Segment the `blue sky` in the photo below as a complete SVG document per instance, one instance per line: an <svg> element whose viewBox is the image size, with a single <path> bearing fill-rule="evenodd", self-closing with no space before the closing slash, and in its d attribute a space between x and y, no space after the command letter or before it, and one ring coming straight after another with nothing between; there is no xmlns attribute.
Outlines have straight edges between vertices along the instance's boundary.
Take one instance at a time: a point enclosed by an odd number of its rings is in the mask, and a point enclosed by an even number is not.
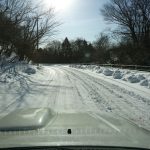
<svg viewBox="0 0 150 150"><path fill-rule="evenodd" d="M102 8L105 3L107 3L108 0L45 0L47 4L51 2L52 4L56 2L57 3L53 6L56 7L56 13L57 17L62 23L58 30L59 30L58 34L57 35L56 34L54 38L58 40L62 40L66 37L68 37L70 40L78 38L78 37L85 38L86 40L91 42L94 41L100 32L103 32L108 30L108 28L113 27L106 22L105 22L103 17L100 13L100 8ZM59 9L61 6L58 6L60 1L62 8L64 7L64 9ZM63 4L61 3L64 2Z"/></svg>

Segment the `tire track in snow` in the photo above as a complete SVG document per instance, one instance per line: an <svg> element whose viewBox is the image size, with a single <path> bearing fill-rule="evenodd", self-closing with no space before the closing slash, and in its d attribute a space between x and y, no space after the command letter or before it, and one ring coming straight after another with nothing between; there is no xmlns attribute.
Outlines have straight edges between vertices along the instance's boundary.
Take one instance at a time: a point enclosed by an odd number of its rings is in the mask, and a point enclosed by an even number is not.
<svg viewBox="0 0 150 150"><path fill-rule="evenodd" d="M89 82L93 81L94 82L94 86L98 85L102 87L114 95L119 98L121 98L127 102L129 104L132 106L134 105L129 101L126 101L128 99L126 98L131 99L137 102L137 100L142 101L140 102L144 104L146 100L147 101L150 102L150 99L146 99L142 97L141 96L134 93L135 92L128 91L125 89L119 87L119 86L112 84L109 83L100 79L94 78L91 76L90 76L87 74L79 71L79 75L86 76L86 80L87 78L91 81ZM147 104L149 105L149 103L145 104L147 105ZM78 72L77 69L76 72ZM145 101L142 100L145 99ZM149 110L149 106L148 107Z"/></svg>
<svg viewBox="0 0 150 150"><path fill-rule="evenodd" d="M66 68L63 68L64 72L65 70L67 74L70 74L68 75L72 77L77 81L79 81L77 86L77 90L79 94L82 98L83 102L84 100L84 105L85 103L88 107L89 109L90 107L87 103L88 100L90 100L93 104L94 105L96 106L96 109L98 109L96 103L93 102L96 100L103 102L106 102L106 100L105 100L107 96L105 95L106 96L105 98L103 94L102 96L98 91L97 88L96 88L91 84L91 80L90 82L88 81L85 80L87 79L82 78L78 75L69 70L66 70ZM101 103L101 110L105 109L106 110L104 103ZM86 91L86 94L85 96L85 92L82 91Z"/></svg>
<svg viewBox="0 0 150 150"><path fill-rule="evenodd" d="M58 75L57 81L58 81L57 85L61 86L60 91L58 94L58 96L56 100L56 105L52 108L58 112L74 112L85 111L85 104L84 106L82 99L81 101L82 97L78 94L78 92L74 83L68 74L67 75L65 71L60 68L54 67L53 69L55 70Z"/></svg>

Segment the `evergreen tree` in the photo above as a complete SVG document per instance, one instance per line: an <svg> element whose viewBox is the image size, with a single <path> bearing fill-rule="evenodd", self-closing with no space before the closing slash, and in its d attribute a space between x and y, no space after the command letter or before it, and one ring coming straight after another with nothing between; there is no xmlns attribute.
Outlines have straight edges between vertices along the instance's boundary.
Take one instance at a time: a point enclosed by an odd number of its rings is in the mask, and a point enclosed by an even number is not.
<svg viewBox="0 0 150 150"><path fill-rule="evenodd" d="M64 58L64 62L71 62L72 60L72 52L71 45L67 37L66 37L62 44L62 54Z"/></svg>

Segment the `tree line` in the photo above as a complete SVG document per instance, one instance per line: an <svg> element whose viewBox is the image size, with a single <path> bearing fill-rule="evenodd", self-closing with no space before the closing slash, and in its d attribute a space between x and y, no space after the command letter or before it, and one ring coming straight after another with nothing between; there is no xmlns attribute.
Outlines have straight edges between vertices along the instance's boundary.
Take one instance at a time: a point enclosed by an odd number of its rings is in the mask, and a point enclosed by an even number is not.
<svg viewBox="0 0 150 150"><path fill-rule="evenodd" d="M134 46L132 42L124 38L121 39L120 42L116 43L115 44L111 42L111 36L106 34L102 33L101 33L96 40L92 43L88 42L84 39L80 38L78 38L75 40L70 40L66 37L62 42L60 41L55 40L50 42L45 48L41 48L37 51L36 52L34 56L34 62L41 63L89 63L110 64L115 64L136 65L150 65L150 58L149 49L147 48Z"/></svg>
<svg viewBox="0 0 150 150"><path fill-rule="evenodd" d="M86 40L79 38L73 41L68 41L70 40L66 37L63 42L55 40L50 42L46 47L42 49L42 48L35 54L34 61L40 63L80 63L87 62L87 63L92 61L94 56L94 49L91 43L88 43Z"/></svg>

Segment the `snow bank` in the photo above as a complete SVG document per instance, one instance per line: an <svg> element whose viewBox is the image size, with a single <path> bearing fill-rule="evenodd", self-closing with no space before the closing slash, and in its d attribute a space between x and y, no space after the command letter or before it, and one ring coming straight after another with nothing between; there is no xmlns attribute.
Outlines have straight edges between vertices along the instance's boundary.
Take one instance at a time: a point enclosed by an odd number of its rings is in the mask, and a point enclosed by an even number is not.
<svg viewBox="0 0 150 150"><path fill-rule="evenodd" d="M97 70L96 69L96 73L103 73L103 69L102 68Z"/></svg>
<svg viewBox="0 0 150 150"><path fill-rule="evenodd" d="M12 81L14 77L12 74L6 73L4 75L3 73L0 77L0 83L8 83Z"/></svg>
<svg viewBox="0 0 150 150"><path fill-rule="evenodd" d="M26 68L23 72L28 74L29 75L37 73L35 72L37 71L33 68L29 67L30 68Z"/></svg>
<svg viewBox="0 0 150 150"><path fill-rule="evenodd" d="M138 77L134 75L130 75L127 79L130 83L137 83L141 81L137 78Z"/></svg>
<svg viewBox="0 0 150 150"><path fill-rule="evenodd" d="M145 80L145 78L143 74L138 74L140 75L137 75L138 80L141 80L139 81L144 80Z"/></svg>
<svg viewBox="0 0 150 150"><path fill-rule="evenodd" d="M36 73L36 69L34 65L31 65L24 61L19 61L19 57L14 53L12 53L9 57L3 56L5 55L0 56L0 82L3 83L8 83L17 81L19 76L21 75L19 74L25 73L29 75L34 74Z"/></svg>
<svg viewBox="0 0 150 150"><path fill-rule="evenodd" d="M140 82L141 87L142 86L149 86L149 81L146 79Z"/></svg>
<svg viewBox="0 0 150 150"><path fill-rule="evenodd" d="M102 75L107 76L114 79L122 80L126 82L132 83L133 84L137 84L141 86L143 86L150 89L150 73L146 72L142 72L135 70L131 70L115 68L109 67L105 67L93 65L72 65L69 67L72 67L80 69L89 70L91 71Z"/></svg>
<svg viewBox="0 0 150 150"><path fill-rule="evenodd" d="M113 77L115 79L121 79L123 76L122 72L120 70L116 70L115 72L114 70Z"/></svg>
<svg viewBox="0 0 150 150"><path fill-rule="evenodd" d="M103 70L103 74L106 76L112 76L113 72L112 70L106 68Z"/></svg>

